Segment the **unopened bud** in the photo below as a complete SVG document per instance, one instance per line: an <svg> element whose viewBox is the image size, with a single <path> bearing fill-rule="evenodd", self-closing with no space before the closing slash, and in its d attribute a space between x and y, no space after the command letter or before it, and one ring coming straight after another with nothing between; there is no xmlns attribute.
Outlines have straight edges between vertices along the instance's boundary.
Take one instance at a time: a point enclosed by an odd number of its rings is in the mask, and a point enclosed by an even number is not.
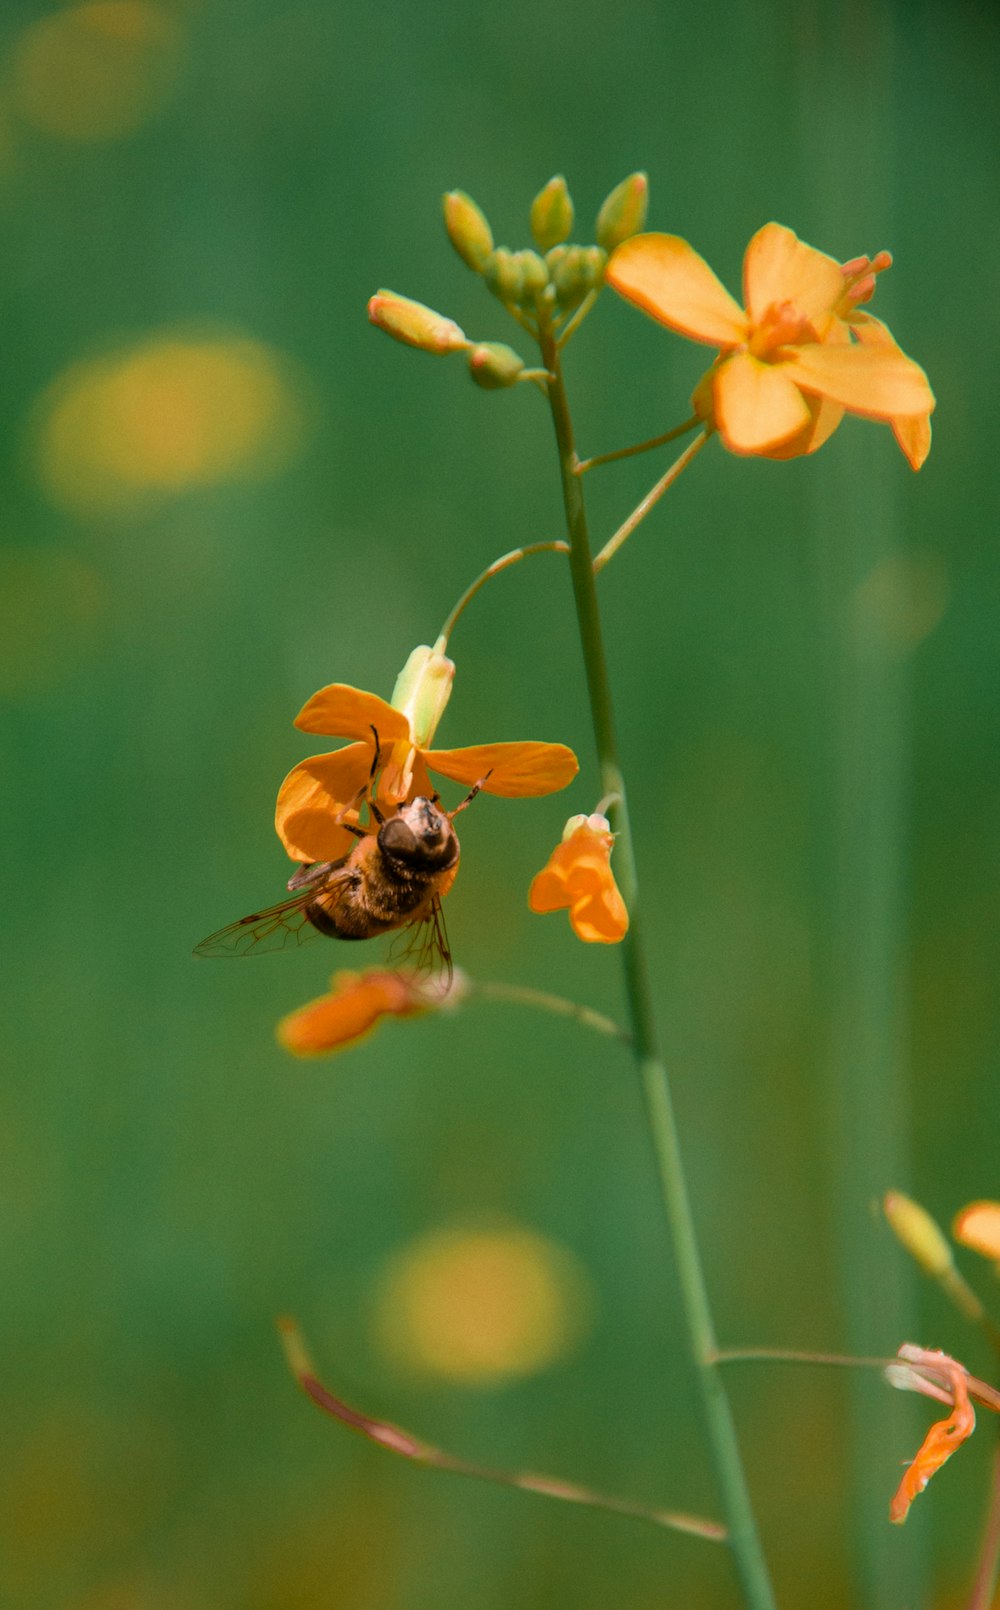
<svg viewBox="0 0 1000 1610"><path fill-rule="evenodd" d="M494 249L486 261L483 271L485 281L488 287L503 303L519 303L523 288L523 275L518 260L518 255L503 247Z"/></svg>
<svg viewBox="0 0 1000 1610"><path fill-rule="evenodd" d="M535 198L532 204L530 218L532 233L538 246L543 252L566 240L572 230L574 218L574 207L562 175L555 175L544 187Z"/></svg>
<svg viewBox="0 0 1000 1610"><path fill-rule="evenodd" d="M471 377L476 384L485 389L499 389L516 384L524 367L524 362L512 348L502 343L480 343L472 348L469 355L469 369Z"/></svg>
<svg viewBox="0 0 1000 1610"><path fill-rule="evenodd" d="M549 273L545 262L538 253L530 249L523 249L514 254L521 276L521 303L529 309L533 306L535 299L549 283Z"/></svg>
<svg viewBox="0 0 1000 1610"><path fill-rule="evenodd" d="M589 292L601 283L606 263L606 253L599 247L569 246L552 271L552 281L559 306L565 312L578 305Z"/></svg>
<svg viewBox="0 0 1000 1610"><path fill-rule="evenodd" d="M413 650L398 677L393 692L391 704L408 718L413 742L420 747L429 746L450 697L455 671L454 665L437 644L432 648L423 644Z"/></svg>
<svg viewBox="0 0 1000 1610"><path fill-rule="evenodd" d="M421 303L382 288L368 303L368 316L372 323L398 340L426 351L441 354L467 349L470 343L458 324Z"/></svg>
<svg viewBox="0 0 1000 1610"><path fill-rule="evenodd" d="M485 216L475 202L464 192L457 190L445 194L443 201L444 218L447 232L454 248L470 268L477 272L481 272L494 246L492 231Z"/></svg>
<svg viewBox="0 0 1000 1610"><path fill-rule="evenodd" d="M888 1192L883 1199L883 1209L887 1222L899 1241L924 1271L938 1280L950 1271L953 1265L952 1249L943 1232L928 1212L916 1202L899 1192Z"/></svg>
<svg viewBox="0 0 1000 1610"><path fill-rule="evenodd" d="M629 176L611 191L600 208L596 225L596 241L609 254L618 245L644 228L648 205L648 177L643 171Z"/></svg>

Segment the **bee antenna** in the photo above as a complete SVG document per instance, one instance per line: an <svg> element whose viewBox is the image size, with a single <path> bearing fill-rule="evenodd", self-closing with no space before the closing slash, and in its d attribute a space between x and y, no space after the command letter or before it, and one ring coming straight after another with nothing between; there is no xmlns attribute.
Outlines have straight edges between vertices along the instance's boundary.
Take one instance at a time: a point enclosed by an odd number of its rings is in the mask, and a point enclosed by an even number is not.
<svg viewBox="0 0 1000 1610"><path fill-rule="evenodd" d="M488 781L493 769L492 767L484 776L475 783L466 797L449 815L452 820L458 814L469 806Z"/></svg>

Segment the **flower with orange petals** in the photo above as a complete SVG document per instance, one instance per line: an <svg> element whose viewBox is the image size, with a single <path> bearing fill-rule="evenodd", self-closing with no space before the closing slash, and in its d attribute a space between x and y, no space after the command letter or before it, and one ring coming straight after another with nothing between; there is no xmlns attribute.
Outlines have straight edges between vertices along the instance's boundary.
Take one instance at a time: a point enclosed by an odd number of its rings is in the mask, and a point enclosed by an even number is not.
<svg viewBox="0 0 1000 1610"><path fill-rule="evenodd" d="M456 1004L465 987L458 972L450 981L421 974L374 968L360 973L345 971L333 975L330 992L284 1017L277 1026L277 1038L286 1049L301 1057L316 1056L340 1051L368 1036L383 1018L418 1016L447 1004Z"/></svg>
<svg viewBox="0 0 1000 1610"><path fill-rule="evenodd" d="M529 892L529 907L538 914L568 908L572 929L585 942L617 943L628 929L628 913L610 868L610 856L614 841L607 818L600 814L572 816L566 824L561 841L551 855L545 868L534 877Z"/></svg>
<svg viewBox="0 0 1000 1610"><path fill-rule="evenodd" d="M926 1486L930 1478L975 1429L975 1414L969 1396L968 1373L962 1365L944 1353L905 1344L897 1351L902 1364L889 1366L886 1372L891 1384L903 1389L919 1391L951 1406L952 1412L948 1417L932 1424L921 1446L906 1472L890 1504L890 1520L895 1524L904 1524L913 1500Z"/></svg>
<svg viewBox="0 0 1000 1610"><path fill-rule="evenodd" d="M380 754L379 799L389 807L418 796L431 797L434 792L428 773L432 771L470 786L481 781L485 792L506 797L542 796L566 787L579 769L574 752L564 745L535 742L508 742L438 750L428 747L450 694L455 665L435 648L414 649L396 684L391 704L372 693L337 683L317 691L294 721L301 730L354 740L341 749L312 757L293 768L279 788L275 822L278 835L291 858L310 863L336 859L349 851L355 839L342 825L364 794L371 772L377 732Z"/></svg>
<svg viewBox="0 0 1000 1610"><path fill-rule="evenodd" d="M719 355L695 389L693 408L733 452L782 459L813 452L835 431L845 411L889 423L910 465L918 470L929 452L933 394L923 370L900 350L886 326L861 308L874 292L876 276L892 263L887 251L842 264L798 239L791 230L772 222L757 231L745 252L743 271L745 310L731 296L705 261L680 237L655 232L634 236L615 249L607 268L606 280L625 298L663 324L696 341L718 347Z"/></svg>
<svg viewBox="0 0 1000 1610"><path fill-rule="evenodd" d="M969 1204L956 1215L952 1228L955 1240L994 1262L1000 1275L1000 1202L989 1200L980 1200Z"/></svg>

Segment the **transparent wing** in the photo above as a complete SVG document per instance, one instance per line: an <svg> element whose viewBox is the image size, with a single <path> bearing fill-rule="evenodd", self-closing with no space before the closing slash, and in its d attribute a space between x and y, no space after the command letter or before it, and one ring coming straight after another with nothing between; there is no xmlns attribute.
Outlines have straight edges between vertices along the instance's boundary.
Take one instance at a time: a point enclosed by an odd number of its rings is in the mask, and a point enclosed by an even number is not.
<svg viewBox="0 0 1000 1610"><path fill-rule="evenodd" d="M289 883L296 890L288 898L262 910L250 914L208 936L195 947L194 955L204 957L245 957L296 948L323 933L309 921L308 909L321 895L326 911L332 909L349 884L350 878L342 863L323 863L311 868L303 868Z"/></svg>
<svg viewBox="0 0 1000 1610"><path fill-rule="evenodd" d="M450 986L454 972L454 968L440 899L435 896L425 915L409 926L390 949L389 958L394 966L403 966L419 974L428 975L440 969L445 975Z"/></svg>

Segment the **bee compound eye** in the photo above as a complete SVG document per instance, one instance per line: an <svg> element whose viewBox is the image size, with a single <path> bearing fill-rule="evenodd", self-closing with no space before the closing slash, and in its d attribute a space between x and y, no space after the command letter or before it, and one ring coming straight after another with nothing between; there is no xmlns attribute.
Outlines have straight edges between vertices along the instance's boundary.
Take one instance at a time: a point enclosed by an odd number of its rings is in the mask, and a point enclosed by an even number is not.
<svg viewBox="0 0 1000 1610"><path fill-rule="evenodd" d="M392 854L405 856L413 854L417 848L417 841L415 835L407 824L399 815L386 821L379 830L378 841L381 848Z"/></svg>

